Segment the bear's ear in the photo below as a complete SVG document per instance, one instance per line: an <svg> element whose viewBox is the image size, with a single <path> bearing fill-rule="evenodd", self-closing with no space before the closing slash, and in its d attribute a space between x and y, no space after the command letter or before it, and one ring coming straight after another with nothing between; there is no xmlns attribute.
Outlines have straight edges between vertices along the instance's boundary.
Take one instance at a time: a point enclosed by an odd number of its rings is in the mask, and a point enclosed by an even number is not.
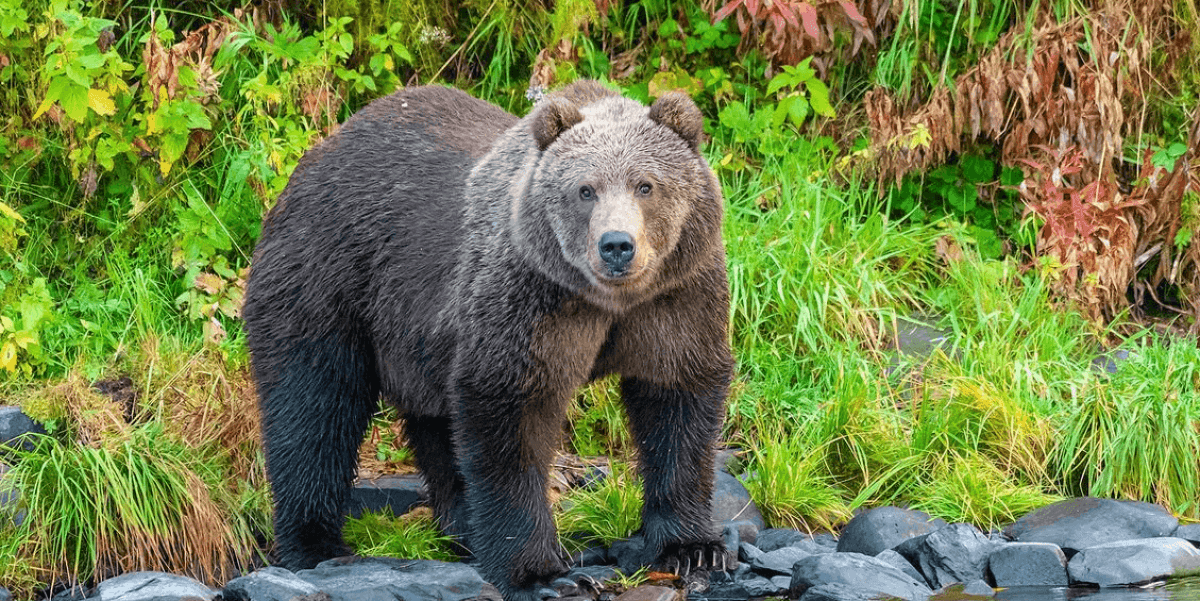
<svg viewBox="0 0 1200 601"><path fill-rule="evenodd" d="M583 120L583 116L576 105L564 99L555 97L547 97L538 109L531 126L533 136L540 151L544 151L551 144L564 132Z"/></svg>
<svg viewBox="0 0 1200 601"><path fill-rule="evenodd" d="M699 110L689 96L682 92L674 91L661 96L651 107L648 115L650 119L676 132L693 150L697 150L703 130L703 117Z"/></svg>

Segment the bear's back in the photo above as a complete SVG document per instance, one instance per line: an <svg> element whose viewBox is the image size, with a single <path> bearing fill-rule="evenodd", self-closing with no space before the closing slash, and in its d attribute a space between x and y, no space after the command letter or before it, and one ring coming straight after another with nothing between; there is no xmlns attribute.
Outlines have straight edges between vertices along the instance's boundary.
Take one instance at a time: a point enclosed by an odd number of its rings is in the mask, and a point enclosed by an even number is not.
<svg viewBox="0 0 1200 601"><path fill-rule="evenodd" d="M252 348L256 339L316 338L355 323L361 326L402 316L408 327L395 335L423 336L436 324L438 309L443 305L463 234L463 186L472 167L489 151L495 139L518 121L500 108L448 87L427 86L402 90L373 102L346 121L336 133L306 152L266 220L256 250L246 297L245 316ZM376 340L377 344L409 346L409 340Z"/></svg>

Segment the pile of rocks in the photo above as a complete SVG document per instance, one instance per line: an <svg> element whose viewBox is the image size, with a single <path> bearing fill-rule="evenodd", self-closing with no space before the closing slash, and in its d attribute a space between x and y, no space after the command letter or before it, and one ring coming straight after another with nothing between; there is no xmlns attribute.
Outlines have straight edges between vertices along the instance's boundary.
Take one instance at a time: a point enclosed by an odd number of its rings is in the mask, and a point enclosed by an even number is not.
<svg viewBox="0 0 1200 601"><path fill-rule="evenodd" d="M1031 513L1000 531L985 533L968 524L950 524L917 511L888 506L861 512L837 536L768 528L739 480L719 469L713 498L714 514L730 553L729 571L678 579L664 579L619 594L612 586L579 586L584 582L603 582L633 570L643 542L637 537L603 548L592 548L575 557L577 568L551 585L569 601L737 601L769 597L787 597L804 601L856 601L870 599L984 599L994 595L994 587L1102 587L1146 584L1179 572L1200 569L1200 525L1182 525L1163 508L1147 503L1090 498L1068 500ZM468 564L379 558L341 558L295 573L276 567L263 568L214 589L186 577L156 572L127 573L85 590L68 590L55 595L55 601L170 601L182 599L208 601L457 601L469 599L500 599L499 593ZM401 477L363 483L353 496L355 512L387 505L399 514L423 499L424 491L418 478ZM16 414L0 414L5 437L25 425ZM0 601L11 599L0 587Z"/></svg>

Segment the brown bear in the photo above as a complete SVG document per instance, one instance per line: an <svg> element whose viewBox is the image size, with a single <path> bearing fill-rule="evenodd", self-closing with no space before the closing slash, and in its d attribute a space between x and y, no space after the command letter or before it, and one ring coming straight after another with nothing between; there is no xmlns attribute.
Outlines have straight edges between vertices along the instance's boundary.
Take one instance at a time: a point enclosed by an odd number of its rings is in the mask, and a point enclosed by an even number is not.
<svg viewBox="0 0 1200 601"><path fill-rule="evenodd" d="M703 117L687 95L669 92L648 108L592 81L581 81L547 97L523 120L455 89L435 86L406 89L371 103L304 156L265 223L253 260L243 314L260 403L268 473L273 490L278 562L295 570L347 552L341 539L344 505L355 472L358 447L380 395L399 409L436 516L446 532L464 535L482 574L510 600L545 597L544 584L566 569L546 497L548 466L560 440L566 407L577 388L594 379L617 373L644 479L644 563L705 568L723 564L723 548L709 516L714 452L733 366L727 337L729 301L721 227L723 204L719 183L699 151Z"/></svg>

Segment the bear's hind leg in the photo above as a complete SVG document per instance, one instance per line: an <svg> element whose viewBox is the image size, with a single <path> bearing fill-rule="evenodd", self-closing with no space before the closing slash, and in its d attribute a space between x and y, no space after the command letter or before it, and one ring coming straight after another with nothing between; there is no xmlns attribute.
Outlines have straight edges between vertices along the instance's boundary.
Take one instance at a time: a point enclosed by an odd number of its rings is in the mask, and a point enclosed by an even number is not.
<svg viewBox="0 0 1200 601"><path fill-rule="evenodd" d="M458 471L452 439L451 422L449 416L422 416L407 413L404 417L406 438L424 478L433 512L444 533L457 538L460 543L466 543L465 536L468 530L468 520L464 495L464 483Z"/></svg>
<svg viewBox="0 0 1200 601"><path fill-rule="evenodd" d="M292 570L310 568L323 560L349 553L341 534L349 488L356 474L357 452L369 419L377 405L378 387L374 364L365 342L347 333L317 341L305 340L286 345L278 342L269 353L252 354L258 384L267 469L274 497L274 518L278 564Z"/></svg>

